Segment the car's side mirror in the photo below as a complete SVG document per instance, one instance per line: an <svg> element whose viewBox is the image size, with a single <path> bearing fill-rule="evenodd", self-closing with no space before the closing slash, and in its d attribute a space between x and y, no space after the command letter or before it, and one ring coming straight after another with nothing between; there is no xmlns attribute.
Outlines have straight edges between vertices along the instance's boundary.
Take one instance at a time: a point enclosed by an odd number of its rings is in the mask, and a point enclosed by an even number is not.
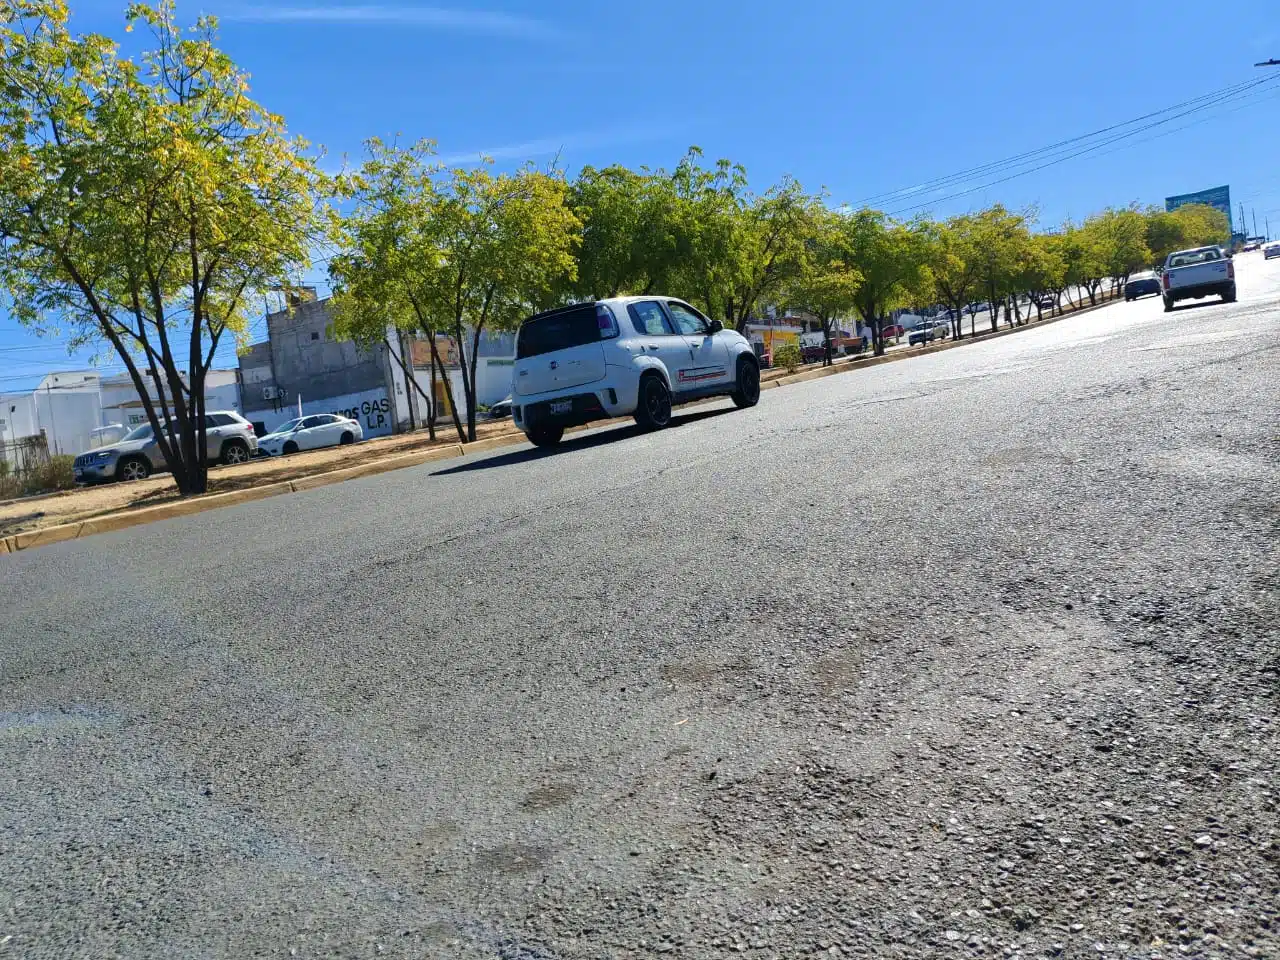
<svg viewBox="0 0 1280 960"><path fill-rule="evenodd" d="M724 329L723 323L717 319L710 320L709 332L712 334L718 333Z"/></svg>

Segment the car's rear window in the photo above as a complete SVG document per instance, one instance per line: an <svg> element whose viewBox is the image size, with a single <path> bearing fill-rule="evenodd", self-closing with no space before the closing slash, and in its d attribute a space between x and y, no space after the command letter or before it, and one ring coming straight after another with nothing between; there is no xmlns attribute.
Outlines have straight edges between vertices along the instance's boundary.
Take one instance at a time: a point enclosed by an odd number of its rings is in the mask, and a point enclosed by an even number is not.
<svg viewBox="0 0 1280 960"><path fill-rule="evenodd" d="M609 308L603 304L585 304L580 306L530 318L521 325L517 340L517 358L527 358L591 343L617 335L617 325Z"/></svg>
<svg viewBox="0 0 1280 960"><path fill-rule="evenodd" d="M1170 259L1169 266L1176 267L1220 260L1221 256L1216 247L1197 251L1191 251L1175 255Z"/></svg>

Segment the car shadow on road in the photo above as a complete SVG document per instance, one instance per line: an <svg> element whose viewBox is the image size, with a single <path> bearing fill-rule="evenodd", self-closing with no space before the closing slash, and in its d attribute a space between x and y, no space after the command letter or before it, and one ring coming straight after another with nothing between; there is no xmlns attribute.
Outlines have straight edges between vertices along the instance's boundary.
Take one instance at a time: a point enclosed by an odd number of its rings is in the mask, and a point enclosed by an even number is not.
<svg viewBox="0 0 1280 960"><path fill-rule="evenodd" d="M1174 306L1172 310L1167 312L1175 312L1205 308L1213 306L1229 306L1230 303L1223 301L1218 297L1214 297L1195 301L1191 303L1183 303Z"/></svg>
<svg viewBox="0 0 1280 960"><path fill-rule="evenodd" d="M646 435L646 431L635 425L621 427L568 437L555 449L541 449L530 446L521 448L498 456L494 456L435 471L431 476L443 476L504 467L551 457L555 457L621 442L628 439ZM734 407L697 410L673 416L668 430L734 412Z"/></svg>

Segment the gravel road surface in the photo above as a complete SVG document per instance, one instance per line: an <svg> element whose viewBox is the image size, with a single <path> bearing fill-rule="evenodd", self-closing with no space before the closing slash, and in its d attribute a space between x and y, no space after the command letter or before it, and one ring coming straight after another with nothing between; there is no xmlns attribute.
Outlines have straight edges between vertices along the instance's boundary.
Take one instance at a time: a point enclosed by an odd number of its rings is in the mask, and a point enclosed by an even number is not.
<svg viewBox="0 0 1280 960"><path fill-rule="evenodd" d="M771 392L750 412L699 408L659 435L616 430L581 435L550 456L524 449L428 466L0 558L0 958L456 957L531 960L656 957L1280 957L1280 726L1280 264L1238 257L1241 301L1161 312L1158 299L1122 304L1015 336Z"/></svg>

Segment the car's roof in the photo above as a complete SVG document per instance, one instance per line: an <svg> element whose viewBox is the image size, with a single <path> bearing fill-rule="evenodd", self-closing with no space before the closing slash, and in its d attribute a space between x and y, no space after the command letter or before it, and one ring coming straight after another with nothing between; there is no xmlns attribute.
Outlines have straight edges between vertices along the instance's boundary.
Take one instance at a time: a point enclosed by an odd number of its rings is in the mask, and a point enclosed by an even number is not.
<svg viewBox="0 0 1280 960"><path fill-rule="evenodd" d="M687 302L683 298L667 294L649 294L647 295L629 295L583 301L564 305L540 312L526 318L525 322L551 316L578 308L602 305L624 308L630 304L641 301L662 300L676 300L683 303Z"/></svg>

